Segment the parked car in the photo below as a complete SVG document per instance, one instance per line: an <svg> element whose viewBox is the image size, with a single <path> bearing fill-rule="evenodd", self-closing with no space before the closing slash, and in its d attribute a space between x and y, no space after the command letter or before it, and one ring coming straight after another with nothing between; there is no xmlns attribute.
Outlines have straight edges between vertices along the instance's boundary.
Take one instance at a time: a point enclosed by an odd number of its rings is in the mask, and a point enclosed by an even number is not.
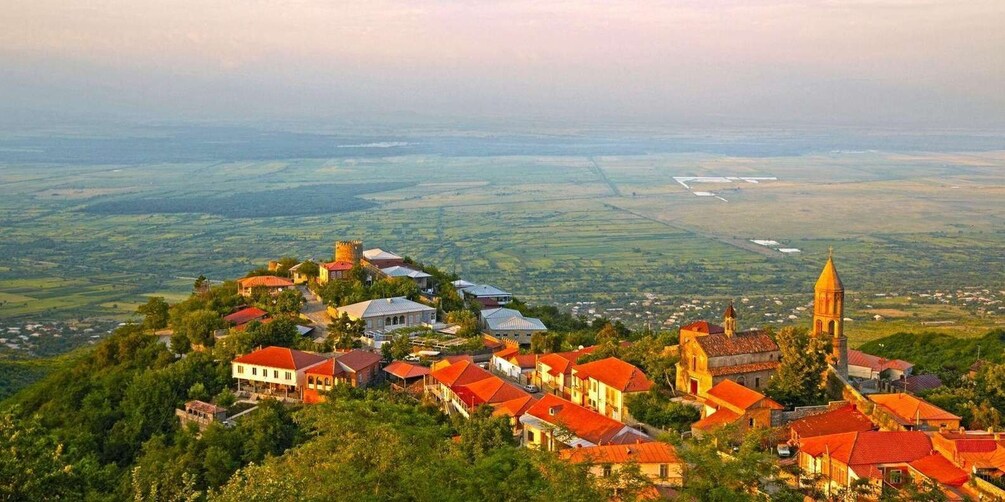
<svg viewBox="0 0 1005 502"><path fill-rule="evenodd" d="M792 451L790 445L783 443L777 445L776 449L777 453L780 458L788 458L792 456Z"/></svg>
<svg viewBox="0 0 1005 502"><path fill-rule="evenodd" d="M540 388L533 384L529 384L524 386L524 390L525 390L530 393L535 393L540 392Z"/></svg>

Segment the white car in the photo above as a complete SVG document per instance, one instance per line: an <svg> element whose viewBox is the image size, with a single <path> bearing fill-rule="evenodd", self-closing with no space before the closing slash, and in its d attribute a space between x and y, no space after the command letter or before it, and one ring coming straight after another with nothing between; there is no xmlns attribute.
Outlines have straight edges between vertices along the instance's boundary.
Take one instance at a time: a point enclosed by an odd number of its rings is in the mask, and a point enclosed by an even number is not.
<svg viewBox="0 0 1005 502"><path fill-rule="evenodd" d="M778 456L781 458L788 458L792 456L792 451L790 445L783 443L782 444L778 444L776 448Z"/></svg>

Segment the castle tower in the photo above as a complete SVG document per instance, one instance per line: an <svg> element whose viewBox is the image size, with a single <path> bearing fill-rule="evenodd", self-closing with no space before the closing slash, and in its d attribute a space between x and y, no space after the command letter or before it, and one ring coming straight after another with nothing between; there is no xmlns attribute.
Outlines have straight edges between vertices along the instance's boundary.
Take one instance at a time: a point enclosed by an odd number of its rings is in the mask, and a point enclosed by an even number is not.
<svg viewBox="0 0 1005 502"><path fill-rule="evenodd" d="M813 326L812 333L814 337L821 337L825 336L831 338L832 350L827 360L842 376L847 378L848 372L847 339L843 332L843 325L844 289L834 264L831 250L827 261L815 286Z"/></svg>
<svg viewBox="0 0 1005 502"><path fill-rule="evenodd" d="M349 241L337 241L335 244L335 250L334 261L340 261L351 262L354 266L358 266L362 257L362 241L358 240L353 240Z"/></svg>
<svg viewBox="0 0 1005 502"><path fill-rule="evenodd" d="M729 337L733 336L736 331L736 313L732 303L732 301L727 308L724 315L724 326L725 334Z"/></svg>

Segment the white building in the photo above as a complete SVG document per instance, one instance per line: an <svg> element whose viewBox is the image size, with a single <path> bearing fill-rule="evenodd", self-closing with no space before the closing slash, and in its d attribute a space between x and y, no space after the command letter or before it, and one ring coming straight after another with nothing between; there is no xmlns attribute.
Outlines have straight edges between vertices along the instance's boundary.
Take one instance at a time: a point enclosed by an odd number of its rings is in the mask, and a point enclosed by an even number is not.
<svg viewBox="0 0 1005 502"><path fill-rule="evenodd" d="M548 330L544 323L537 318L525 317L517 310L505 308L494 308L481 311L480 315L482 328L496 338L512 340L524 345L530 344L532 336L536 333L542 333Z"/></svg>
<svg viewBox="0 0 1005 502"><path fill-rule="evenodd" d="M236 358L232 362L232 377L238 381L238 391L247 391L259 394L269 394L282 398L302 399L302 391L304 387L306 370L327 360L324 356L282 347L270 346Z"/></svg>
<svg viewBox="0 0 1005 502"><path fill-rule="evenodd" d="M464 288L460 290L465 298L470 298L475 299L487 305L493 303L500 305L509 304L512 300L512 295L506 292L492 286L484 285L475 285Z"/></svg>
<svg viewBox="0 0 1005 502"><path fill-rule="evenodd" d="M418 286L421 290L425 291L429 289L429 280L432 276L429 274L422 271L416 270L403 266L393 266L381 269L381 274L387 277L393 278L400 277L406 277L412 279Z"/></svg>
<svg viewBox="0 0 1005 502"><path fill-rule="evenodd" d="M381 344L391 338L390 332L403 328L422 327L431 327L436 321L436 309L426 305L409 300L403 297L397 297L365 301L335 309L336 316L340 316L344 313L351 319L365 321L365 342L379 349Z"/></svg>

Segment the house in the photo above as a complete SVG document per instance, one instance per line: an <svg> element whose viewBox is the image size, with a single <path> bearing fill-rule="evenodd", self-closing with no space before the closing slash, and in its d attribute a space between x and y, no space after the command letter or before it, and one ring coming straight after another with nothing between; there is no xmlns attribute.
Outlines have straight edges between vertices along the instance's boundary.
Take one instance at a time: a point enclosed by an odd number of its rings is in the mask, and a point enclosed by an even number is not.
<svg viewBox="0 0 1005 502"><path fill-rule="evenodd" d="M429 288L431 275L422 271L416 270L403 266L398 266L394 266L380 269L380 273L384 276L390 278L406 277L413 280L421 291L427 291Z"/></svg>
<svg viewBox="0 0 1005 502"><path fill-rule="evenodd" d="M961 417L953 414L917 397L904 393L868 395L868 399L876 404L876 411L889 417L905 430L937 430L941 428L955 429L959 428Z"/></svg>
<svg viewBox="0 0 1005 502"><path fill-rule="evenodd" d="M735 424L743 431L756 428L767 428L773 425L773 411L785 409L782 405L758 392L743 386L730 380L723 380L706 393L703 411L701 420L692 424L692 432L697 435L731 424Z"/></svg>
<svg viewBox="0 0 1005 502"><path fill-rule="evenodd" d="M481 311L479 315L483 329L493 336L502 339L510 340L523 345L530 345L533 334L540 333L546 333L548 329L540 319L523 316L519 311L505 308L489 308Z"/></svg>
<svg viewBox="0 0 1005 502"><path fill-rule="evenodd" d="M533 402L533 396L516 386L494 375L470 361L463 360L434 370L426 378L426 393L439 401L447 413L457 412L466 418L478 407L484 405L492 407L497 415L507 415L513 417L514 428L520 423L516 421Z"/></svg>
<svg viewBox="0 0 1005 502"><path fill-rule="evenodd" d="M232 377L238 381L238 392L250 392L254 394L263 394L286 399L302 399L302 392L305 387L307 369L327 361L324 356L283 347L270 346L236 358L232 362Z"/></svg>
<svg viewBox="0 0 1005 502"><path fill-rule="evenodd" d="M382 344L392 338L391 332L397 329L430 326L436 322L436 309L426 305L409 300L403 297L370 300L336 308L330 308L332 317L336 318L345 313L352 320L365 320L365 333L363 341L374 348L379 350Z"/></svg>
<svg viewBox="0 0 1005 502"><path fill-rule="evenodd" d="M323 285L333 280L342 280L350 278L350 273L354 266L352 261L335 261L326 263L319 264L319 275L318 282Z"/></svg>
<svg viewBox="0 0 1005 502"><path fill-rule="evenodd" d="M889 380L897 380L910 376L913 369L913 364L899 359L887 359L852 349L848 349L848 373L850 377L872 380L884 379Z"/></svg>
<svg viewBox="0 0 1005 502"><path fill-rule="evenodd" d="M876 426L866 415L862 413L853 405L849 404L826 412L797 419L788 424L790 435L789 443L798 446L803 439L821 436L850 432L861 432L875 430Z"/></svg>
<svg viewBox="0 0 1005 502"><path fill-rule="evenodd" d="M941 430L932 434L931 438L935 451L942 455L955 466L968 472L972 472L986 478L997 479L1005 479L1005 435L999 432L977 431L967 431L961 430Z"/></svg>
<svg viewBox="0 0 1005 502"><path fill-rule="evenodd" d="M363 251L363 258L372 268L381 269L397 266L401 266L405 265L404 258L391 252L385 251L379 248L375 248Z"/></svg>
<svg viewBox="0 0 1005 502"><path fill-rule="evenodd" d="M571 393L573 385L572 378L572 368L581 356L592 352L595 347L587 347L575 351L544 354L538 357L535 371L533 375L533 383L540 387L543 391L567 398L571 398Z"/></svg>
<svg viewBox="0 0 1005 502"><path fill-rule="evenodd" d="M724 328L705 321L699 321L680 328L679 340L680 360L676 366L676 387L679 391L702 398L712 387L725 380L730 380L753 389L759 389L765 386L780 364L781 353L776 343L769 334L756 330L741 332L735 331L736 321L735 310L731 304L724 314Z"/></svg>
<svg viewBox="0 0 1005 502"><path fill-rule="evenodd" d="M394 361L382 370L392 377L392 388L396 390L403 390L415 393L422 393L424 377L430 373L430 369L426 367L412 364L402 361Z"/></svg>
<svg viewBox="0 0 1005 502"><path fill-rule="evenodd" d="M292 288L294 286L293 282L285 278L274 276L255 276L243 278L238 280L238 294L246 297L251 296L253 290L261 288L274 295L286 289Z"/></svg>
<svg viewBox="0 0 1005 502"><path fill-rule="evenodd" d="M307 262L302 262L289 268L289 272L291 276L293 283L296 285L306 284L312 278L305 274L300 272L301 267Z"/></svg>
<svg viewBox="0 0 1005 502"><path fill-rule="evenodd" d="M460 290L464 298L475 300L485 306L489 306L506 305L512 301L512 295L509 293L489 285L473 285Z"/></svg>
<svg viewBox="0 0 1005 502"><path fill-rule="evenodd" d="M358 350L353 350L345 353L337 353L331 358L306 370L306 385L303 391L303 402L310 404L322 402L326 399L322 393L330 390L336 385L348 385L355 388L365 388L376 381L379 373L381 356L375 353Z"/></svg>
<svg viewBox="0 0 1005 502"><path fill-rule="evenodd" d="M932 454L932 443L925 433L917 431L866 431L862 432L850 432L807 438L802 441L798 454L798 464L806 476L820 476L823 492L828 496L850 486L857 480L865 480L877 494L884 486L895 489L901 487L911 475L911 463L925 459ZM930 459L915 467L925 471Z"/></svg>
<svg viewBox="0 0 1005 502"><path fill-rule="evenodd" d="M568 448L576 448L603 445L628 445L650 440L646 434L622 423L554 395L545 395L526 411L520 418L524 431L523 443L528 447L543 449L547 451L556 451Z"/></svg>
<svg viewBox="0 0 1005 502"><path fill-rule="evenodd" d="M243 325L256 320L260 321L268 317L268 312L265 311L256 307L248 307L237 311L224 317L223 320L228 323L234 325Z"/></svg>
<svg viewBox="0 0 1005 502"><path fill-rule="evenodd" d="M226 426L230 425L227 421L227 409L213 404L198 400L193 400L185 403L184 409L176 409L176 416L178 416L182 426L191 423L198 425L199 430L203 430L213 423L220 423Z"/></svg>
<svg viewBox="0 0 1005 502"><path fill-rule="evenodd" d="M490 368L495 372L522 384L526 384L532 381L537 362L537 354L520 354L518 347L509 347L494 353L490 361Z"/></svg>
<svg viewBox="0 0 1005 502"><path fill-rule="evenodd" d="M571 400L575 403L599 412L610 418L620 421L627 421L629 414L626 408L625 398L629 395L649 391L653 385L644 372L633 365L614 357L609 357L597 361L573 366L571 372L572 381Z"/></svg>
<svg viewBox="0 0 1005 502"><path fill-rule="evenodd" d="M609 477L629 463L638 465L642 473L650 479L656 486L678 487L682 485L683 477L683 463L672 446L666 442L653 441L624 445L605 445L566 449L559 452L560 458L573 463L582 464L589 464L591 473L598 478Z"/></svg>

